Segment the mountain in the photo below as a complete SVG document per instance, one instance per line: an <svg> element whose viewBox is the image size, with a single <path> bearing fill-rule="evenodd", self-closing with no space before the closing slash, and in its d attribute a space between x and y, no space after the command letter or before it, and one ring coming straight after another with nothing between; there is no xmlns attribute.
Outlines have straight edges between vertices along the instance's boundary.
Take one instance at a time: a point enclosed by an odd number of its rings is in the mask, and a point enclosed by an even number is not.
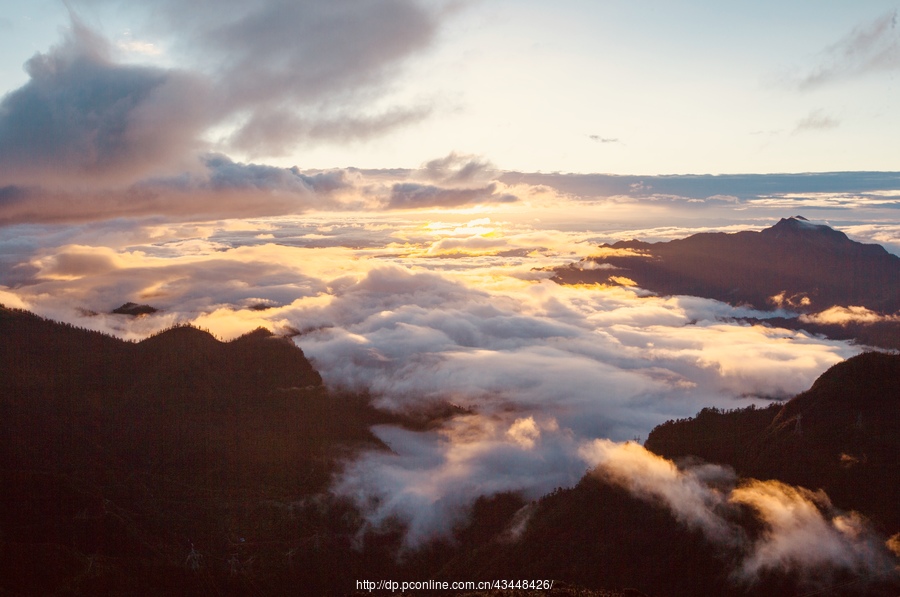
<svg viewBox="0 0 900 597"><path fill-rule="evenodd" d="M138 304L131 302L127 302L111 311L111 313L129 315L137 317L152 314L158 312L158 309L146 304Z"/></svg>
<svg viewBox="0 0 900 597"><path fill-rule="evenodd" d="M0 307L0 582L0 593L15 595L75 595L154 594L248 594L247 582L269 584L266 592L277 593L289 573L284 553L293 549L308 565L291 576L290 587L304 581L312 588L335 584L327 572L338 551L349 568L353 561L351 546L323 546L318 539L329 528L332 536L347 536L357 527L349 507L320 498L344 459L355 450L384 446L369 432L369 426L389 420L369 407L365 398L331 394L296 344L260 329L227 343L191 326L177 326L135 344L26 313ZM276 569L232 576L229 569L265 557L278 563ZM204 559L196 572L189 564Z"/></svg>
<svg viewBox="0 0 900 597"><path fill-rule="evenodd" d="M842 509L863 512L886 536L900 532L900 434L900 355L872 352L859 355L834 366L820 376L811 388L786 402L763 409L752 408L726 412L706 408L693 418L668 422L655 428L648 437L644 447L667 458L699 457L707 461L730 465L742 476L765 479L771 478L813 489L824 489L835 505Z"/></svg>
<svg viewBox="0 0 900 597"><path fill-rule="evenodd" d="M890 254L882 246L852 241L843 233L824 225L812 224L800 216L780 220L773 226L758 232L746 231L735 233L702 233L669 242L649 243L636 240L601 245L598 255L555 269L554 281L566 284L594 283L637 286L662 295L689 295L715 299L737 306L747 305L760 310L773 310L779 307L808 316L779 320L778 324L797 329L804 329L842 339L852 338L887 348L900 348L900 320L891 317L900 310L900 257ZM857 315L865 315L863 322L811 316L833 307L857 308Z"/></svg>
<svg viewBox="0 0 900 597"><path fill-rule="evenodd" d="M365 530L360 512L326 490L344 461L361 449L389 449L368 432L372 424L387 423L427 429L429 421L403 420L372 410L366 397L330 393L296 344L260 329L227 343L191 326L177 326L136 344L0 306L0 593L12 595L346 595L363 579L455 580L554 580L553 595L794 595L811 589L794 571L775 569L753 585L735 583L733 573L743 553L733 545L717 545L658 500L645 498L594 469L574 488L560 489L531 503L511 492L478 500L452 541L435 542L416 552L402 551L403 529L400 522L384 531ZM861 511L884 536L897 531L900 356L870 353L829 369L808 391L781 405L723 413L706 409L693 419L666 423L653 431L646 445L665 456L731 464L741 475L825 489L836 507ZM853 569L832 571L818 568L834 595L897 595L896 575L867 578ZM765 538L764 524L745 507L727 514L739 537ZM511 596L536 592L495 590L484 594Z"/></svg>
<svg viewBox="0 0 900 597"><path fill-rule="evenodd" d="M478 507L456 550L444 556L438 577L558 578L599 591L631 586L647 595L666 596L897 595L900 587L896 556L878 572L813 564L805 573L795 570L797 554L832 549L824 520L804 527L813 518L790 497L805 495L818 510L838 521L863 520L844 513L853 509L868 519L882 539L861 544L866 562L877 561L877 543L900 530L900 460L900 355L866 353L835 366L822 375L809 390L782 404L724 412L706 408L694 418L668 422L653 430L644 447L681 463L681 470L697 471L684 485L652 456L633 459L624 469L637 477L649 473L648 482L618 483L600 467L587 473L575 487L556 491L534 502L502 507L502 498ZM712 504L729 488L754 488L752 478L763 480L768 507L783 506L778 520L765 522L755 509ZM735 530L729 540L714 541L689 521L717 519ZM756 557L777 557L780 564L759 570L750 581L738 572ZM740 477L731 484L715 477L705 462L731 465ZM478 528L504 529L494 533L493 540L471 540ZM705 495L691 479L719 479ZM654 471L663 475L672 491L654 489ZM686 504L681 510L667 508L665 499ZM783 556L796 541L800 550L793 556ZM644 453L638 446L630 454Z"/></svg>

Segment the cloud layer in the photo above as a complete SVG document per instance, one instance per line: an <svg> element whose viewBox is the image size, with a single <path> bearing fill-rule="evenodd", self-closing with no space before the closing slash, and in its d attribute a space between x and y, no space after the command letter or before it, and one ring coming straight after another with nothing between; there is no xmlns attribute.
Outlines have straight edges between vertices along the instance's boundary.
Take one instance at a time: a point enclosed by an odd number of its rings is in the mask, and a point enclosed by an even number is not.
<svg viewBox="0 0 900 597"><path fill-rule="evenodd" d="M399 520L407 526L409 547L449 534L479 496L514 490L532 496L574 483L587 469L584 447L599 437L623 440L643 436L660 421L688 416L707 406L730 408L792 395L808 388L821 371L861 349L794 331L734 323L735 318L766 315L695 297L654 297L639 289L560 286L549 281L546 267L593 253L593 239L610 231L561 231L535 219L546 212L533 205L514 220L503 221L464 211L374 215L357 212L311 216L175 223L164 220L129 220L66 226L11 225L0 238L0 300L49 316L136 339L177 322L191 321L228 339L262 325L278 331L300 331L295 339L332 388L370 393L379 407L423 420L445 412L423 432L380 426L376 432L393 452L371 452L350 463L334 488L362 506L370 529ZM287 185L340 196L346 185L360 187L355 172L313 174L260 167L252 172L257 185ZM424 185L430 180L455 188L478 184L479 176L459 175L466 166L458 163L449 170L427 167L401 176ZM247 177L244 169L224 160L214 163L222 188ZM127 301L150 304L161 311L138 319L110 312ZM358 173L372 189L388 189L399 173Z"/></svg>

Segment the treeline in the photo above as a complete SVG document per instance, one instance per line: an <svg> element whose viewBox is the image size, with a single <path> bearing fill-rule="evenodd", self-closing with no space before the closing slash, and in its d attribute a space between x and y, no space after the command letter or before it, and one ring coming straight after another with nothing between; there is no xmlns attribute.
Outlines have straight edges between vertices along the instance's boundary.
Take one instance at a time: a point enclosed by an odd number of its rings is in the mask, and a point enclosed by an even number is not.
<svg viewBox="0 0 900 597"><path fill-rule="evenodd" d="M739 460L759 434L763 432L772 422L782 407L782 403L775 402L763 408L752 405L742 408L725 409L710 407L702 409L696 416L674 420L669 420L653 429L644 444L647 449L673 459L695 455L711 462L734 462Z"/></svg>

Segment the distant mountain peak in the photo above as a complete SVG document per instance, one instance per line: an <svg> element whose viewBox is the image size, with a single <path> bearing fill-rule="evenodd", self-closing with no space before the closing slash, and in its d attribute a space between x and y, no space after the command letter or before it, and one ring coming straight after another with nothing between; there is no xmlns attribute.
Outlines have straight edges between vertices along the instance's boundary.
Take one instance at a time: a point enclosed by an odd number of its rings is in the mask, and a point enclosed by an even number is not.
<svg viewBox="0 0 900 597"><path fill-rule="evenodd" d="M782 228L788 228L798 230L816 230L838 232L826 224L816 224L803 217L798 215L787 218L781 218L778 223L766 230L770 230Z"/></svg>
<svg viewBox="0 0 900 597"><path fill-rule="evenodd" d="M809 314L836 306L861 306L881 314L892 314L900 310L900 259L877 244L865 244L851 240L847 235L824 224L814 223L799 215L781 219L772 226L758 232L748 231L733 233L700 233L668 242L648 243L637 241L619 242L601 247L601 253L577 263L556 268L554 280L563 283L587 283L618 284L618 278L627 278L641 288L665 295L689 295L716 299L735 305L749 305L762 310L772 310L781 306L778 296L805 296L805 301L793 307ZM641 250L639 257L622 249Z"/></svg>
<svg viewBox="0 0 900 597"><path fill-rule="evenodd" d="M139 304L132 302L127 302L111 311L111 313L129 315L136 317L152 314L158 312L158 309L146 304Z"/></svg>

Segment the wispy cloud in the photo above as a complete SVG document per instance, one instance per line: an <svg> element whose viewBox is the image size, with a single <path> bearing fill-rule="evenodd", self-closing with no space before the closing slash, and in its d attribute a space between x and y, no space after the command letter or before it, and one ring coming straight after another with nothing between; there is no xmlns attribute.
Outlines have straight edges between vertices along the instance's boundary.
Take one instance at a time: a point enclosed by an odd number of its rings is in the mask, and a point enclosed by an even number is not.
<svg viewBox="0 0 900 597"><path fill-rule="evenodd" d="M840 121L828 115L822 110L815 110L797 122L793 132L795 134L813 131L822 131L836 128L840 125Z"/></svg>
<svg viewBox="0 0 900 597"><path fill-rule="evenodd" d="M900 70L900 34L897 27L899 14L894 10L870 22L855 28L845 37L822 52L822 61L795 81L799 90L813 90L834 82L876 72Z"/></svg>
<svg viewBox="0 0 900 597"><path fill-rule="evenodd" d="M589 135L590 140L603 144L618 143L621 141L617 138L604 137L594 134Z"/></svg>
<svg viewBox="0 0 900 597"><path fill-rule="evenodd" d="M735 555L738 562L731 579L738 583L754 583L768 571L785 570L794 571L805 585L816 585L828 581L829 570L840 569L875 575L890 573L893 567L893 559L879 536L871 530L859 514L838 512L823 492L814 492L775 481L751 480L740 482L730 469L710 464L679 468L672 462L646 450L638 444L597 440L581 449L584 457L596 465L593 474L627 489L638 498L666 505L684 525L701 530L708 539ZM752 509L763 530L757 538L750 539L744 529L735 522L741 507Z"/></svg>

